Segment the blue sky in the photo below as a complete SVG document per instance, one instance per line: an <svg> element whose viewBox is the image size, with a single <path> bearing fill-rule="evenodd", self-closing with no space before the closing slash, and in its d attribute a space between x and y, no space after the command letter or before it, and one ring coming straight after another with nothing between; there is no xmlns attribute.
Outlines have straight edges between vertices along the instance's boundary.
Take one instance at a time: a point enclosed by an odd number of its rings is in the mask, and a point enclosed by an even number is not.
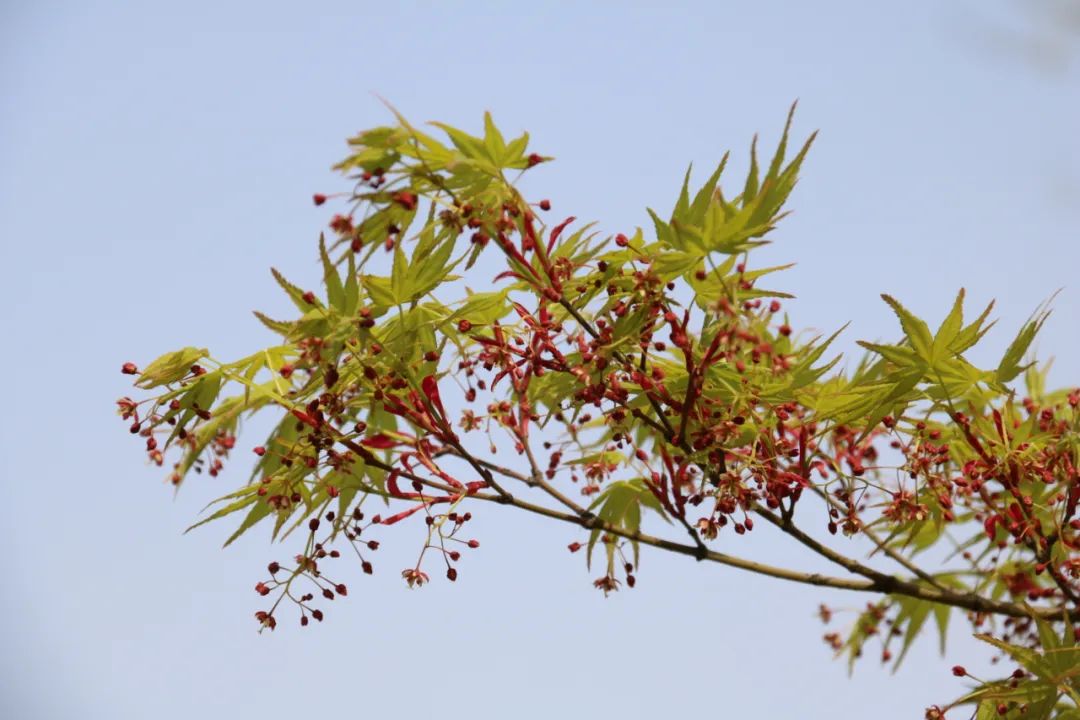
<svg viewBox="0 0 1080 720"><path fill-rule="evenodd" d="M485 3L5 3L0 12L0 290L8 339L0 364L9 382L2 422L0 541L6 559L0 615L0 716L16 718L271 717L362 712L407 717L577 717L602 711L630 718L710 713L779 718L907 718L964 690L947 670L956 661L975 668L983 654L956 623L947 659L927 637L895 676L867 661L850 680L820 640L817 602L857 608L869 598L831 594L645 552L637 590L602 599L579 558L564 551L574 533L519 515L486 510L473 528L483 544L461 567L461 580L408 591L397 574L414 551L407 541L381 551L373 578L350 577L350 596L329 608L327 623L303 631L289 622L272 635L254 633L255 583L269 559L286 554L257 531L223 552L224 526L179 536L201 507L244 477L246 454L221 478L194 481L175 499L113 414L113 400L128 390L118 366L194 343L230 358L269 341L249 310L285 310L267 269L277 265L308 286L318 278L314 240L328 216L309 196L344 188L328 167L343 155L345 136L390 119L376 92L416 121L437 120L476 130L486 109L508 133L528 128L539 151L559 157L529 180L536 195L613 233L647 223L644 207L669 208L688 162L707 169L730 147L737 179L753 132L774 143L789 103L800 98L795 132L821 131L781 228L758 262L798 262L783 278L795 324L829 331L850 320L843 347L897 333L879 293L890 292L936 324L961 285L975 305L997 297L999 324L976 359L993 364L1027 314L1060 287L1039 351L1057 358L1052 380L1074 384L1080 372L1078 259L1080 94L1071 58L1030 51L1041 32L1015 2L913 2L885 4L853 2ZM812 560L763 533L750 555L813 568Z"/></svg>

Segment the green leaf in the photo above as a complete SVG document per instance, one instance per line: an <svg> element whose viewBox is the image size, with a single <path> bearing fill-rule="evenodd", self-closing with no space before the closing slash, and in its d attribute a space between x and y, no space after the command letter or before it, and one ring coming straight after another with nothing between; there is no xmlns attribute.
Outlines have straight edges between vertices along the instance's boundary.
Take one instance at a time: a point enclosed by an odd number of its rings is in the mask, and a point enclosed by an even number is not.
<svg viewBox="0 0 1080 720"><path fill-rule="evenodd" d="M751 162L750 167L744 187L743 195L744 204L757 196L759 188L759 170L756 147L757 147L758 136L755 134L752 141L750 154L751 156Z"/></svg>
<svg viewBox="0 0 1080 720"><path fill-rule="evenodd" d="M351 316L358 310L360 302L359 284L355 264L355 260L351 251L348 255L347 276L344 288L344 312L347 316Z"/></svg>
<svg viewBox="0 0 1080 720"><path fill-rule="evenodd" d="M395 245L394 256L391 279L391 292L394 298L394 302L398 303L406 301L411 293L411 289L408 272L409 266L404 253L401 248L400 243Z"/></svg>
<svg viewBox="0 0 1080 720"><path fill-rule="evenodd" d="M387 278L370 275L361 275L361 283L373 303L378 306L384 307L389 307L397 304L397 299L392 287L391 279Z"/></svg>
<svg viewBox="0 0 1080 720"><path fill-rule="evenodd" d="M944 656L946 650L947 634L947 630L952 608L950 606L941 604L935 604L933 610L938 631L939 637L939 653Z"/></svg>
<svg viewBox="0 0 1080 720"><path fill-rule="evenodd" d="M924 365L914 350L908 347L900 346L881 345L857 340L857 344L880 355L890 362L900 367L912 368Z"/></svg>
<svg viewBox="0 0 1080 720"><path fill-rule="evenodd" d="M149 389L181 380L191 372L191 367L199 360L209 355L209 351L204 348L186 347L180 350L163 355L155 360L142 370L138 380L134 383L138 388Z"/></svg>
<svg viewBox="0 0 1080 720"><path fill-rule="evenodd" d="M236 530L226 540L223 547L227 547L249 529L271 513L271 508L268 502L260 502L252 506L250 510Z"/></svg>
<svg viewBox="0 0 1080 720"><path fill-rule="evenodd" d="M992 300L977 319L960 331L949 347L955 354L960 354L976 344L978 341L995 323L993 322L984 329L982 326L994 306L994 302Z"/></svg>
<svg viewBox="0 0 1080 720"><path fill-rule="evenodd" d="M933 338L926 323L911 313L892 297L886 294L882 294L882 298L894 311L900 320L903 329L913 349L926 363L933 364Z"/></svg>
<svg viewBox="0 0 1080 720"><path fill-rule="evenodd" d="M280 286L284 289L297 308L303 312L307 312L313 305L304 299L304 291L291 283L275 268L271 268L271 273ZM321 307L321 302L315 297L315 307Z"/></svg>
<svg viewBox="0 0 1080 720"><path fill-rule="evenodd" d="M1026 369L1029 365L1020 365L1020 361L1044 323L1049 316L1049 311L1039 311L1030 321L1024 325L1005 353L996 371L996 379L1001 383L1009 382Z"/></svg>
<svg viewBox="0 0 1080 720"><path fill-rule="evenodd" d="M319 244L319 251L324 273L324 282L327 289L328 299L331 306L341 311L345 311L345 291L341 280L327 252L324 235L320 233Z"/></svg>
<svg viewBox="0 0 1080 720"><path fill-rule="evenodd" d="M950 312L943 321L934 337L933 344L933 353L935 357L944 357L962 328L963 320L962 308L965 292L962 287L958 293Z"/></svg>
<svg viewBox="0 0 1080 720"><path fill-rule="evenodd" d="M249 486L243 489L244 494L238 499L221 508L209 516L189 526L184 532L185 534L196 528L223 517L243 509L257 502L260 498L256 493L257 487L253 486Z"/></svg>
<svg viewBox="0 0 1080 720"><path fill-rule="evenodd" d="M908 597L894 597L893 599L900 607L896 620L897 626L904 625L904 633L901 650L893 666L894 673L899 667L929 615L932 607L932 603Z"/></svg>
<svg viewBox="0 0 1080 720"><path fill-rule="evenodd" d="M494 123L490 112L485 112L484 117L484 124L485 130L484 145L492 162L497 166L502 164L506 151L506 145L503 136Z"/></svg>
<svg viewBox="0 0 1080 720"><path fill-rule="evenodd" d="M450 316L449 320L468 319L473 325L489 325L502 318L510 312L506 291L470 293L463 304Z"/></svg>

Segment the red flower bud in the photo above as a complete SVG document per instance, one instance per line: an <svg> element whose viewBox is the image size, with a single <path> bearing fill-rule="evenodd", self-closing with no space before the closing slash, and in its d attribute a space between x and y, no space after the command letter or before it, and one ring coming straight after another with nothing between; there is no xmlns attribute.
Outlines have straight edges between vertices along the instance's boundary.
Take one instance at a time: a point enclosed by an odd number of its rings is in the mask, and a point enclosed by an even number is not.
<svg viewBox="0 0 1080 720"><path fill-rule="evenodd" d="M134 375L138 373L138 368L134 363L130 362L125 362L122 367L122 374Z"/></svg>
<svg viewBox="0 0 1080 720"><path fill-rule="evenodd" d="M327 198L324 194L314 194L312 199L316 206L320 206L326 202Z"/></svg>
<svg viewBox="0 0 1080 720"><path fill-rule="evenodd" d="M963 666L959 665L952 666L952 674L958 677L962 677L967 675L967 671Z"/></svg>
<svg viewBox="0 0 1080 720"><path fill-rule="evenodd" d="M527 158L528 167L533 167L538 164L539 164L545 161L540 155L536 153L531 153Z"/></svg>
<svg viewBox="0 0 1080 720"><path fill-rule="evenodd" d="M342 596L347 596L347 586L343 584L337 584L335 587L335 591Z"/></svg>
<svg viewBox="0 0 1080 720"><path fill-rule="evenodd" d="M261 446L257 446L252 450L256 455L261 456L265 455L266 451L265 447Z"/></svg>
<svg viewBox="0 0 1080 720"><path fill-rule="evenodd" d="M551 204L549 200L545 199L545 200L540 201L539 206L541 210L546 211L550 210Z"/></svg>
<svg viewBox="0 0 1080 720"><path fill-rule="evenodd" d="M307 291L302 296L305 302L309 304L314 304L316 300L315 294L311 291Z"/></svg>
<svg viewBox="0 0 1080 720"><path fill-rule="evenodd" d="M469 548L475 549L479 547L479 541L474 539L472 539L467 542Z"/></svg>
<svg viewBox="0 0 1080 720"><path fill-rule="evenodd" d="M568 545L568 548L571 553L575 553L581 549L582 545L580 542L573 542Z"/></svg>

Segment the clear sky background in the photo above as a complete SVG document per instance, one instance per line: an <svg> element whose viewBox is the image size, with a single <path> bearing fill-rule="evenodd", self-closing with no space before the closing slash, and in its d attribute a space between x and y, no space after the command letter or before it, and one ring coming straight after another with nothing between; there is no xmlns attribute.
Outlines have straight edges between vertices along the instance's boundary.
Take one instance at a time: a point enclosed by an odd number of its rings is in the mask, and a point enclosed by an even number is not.
<svg viewBox="0 0 1080 720"><path fill-rule="evenodd" d="M1054 357L1057 385L1080 380L1078 225L1080 218L1080 95L1072 39L1059 22L1039 23L1038 2L713 2L347 3L3 2L0 8L0 289L4 326L0 530L0 718L97 720L374 715L397 717L625 717L909 718L964 691L947 667L986 656L957 621L945 660L927 636L894 677L870 658L850 678L821 641L817 602L857 608L869 598L826 593L646 551L637 589L602 598L580 558L564 550L574 532L510 512L484 510L473 531L484 545L461 563L461 579L409 592L398 574L416 552L407 536L378 552L376 576L345 571L351 595L330 605L324 624L301 631L287 612L275 634L256 634L254 586L269 559L290 554L255 531L224 552L225 525L180 537L201 506L246 477L246 451L220 479L196 478L176 499L114 414L114 399L130 391L118 367L190 343L231 358L270 341L249 310L286 311L267 267L285 267L303 286L317 283L315 240L328 215L309 196L346 187L330 171L351 132L391 120L376 92L416 121L441 120L476 131L487 108L508 133L529 129L537 149L559 161L534 172L529 189L565 213L598 220L611 233L647 224L645 205L668 211L688 162L707 169L730 147L737 179L753 132L774 143L789 104L799 97L796 134L821 129L784 223L760 261L800 263L781 280L800 300L789 304L796 326L830 330L852 321L843 341L896 337L895 321L877 295L887 290L936 324L961 285L976 305L997 297L1000 323L977 358L991 365L1033 308L1062 287L1038 348ZM720 549L812 568L813 561L765 532L752 545L727 536Z"/></svg>

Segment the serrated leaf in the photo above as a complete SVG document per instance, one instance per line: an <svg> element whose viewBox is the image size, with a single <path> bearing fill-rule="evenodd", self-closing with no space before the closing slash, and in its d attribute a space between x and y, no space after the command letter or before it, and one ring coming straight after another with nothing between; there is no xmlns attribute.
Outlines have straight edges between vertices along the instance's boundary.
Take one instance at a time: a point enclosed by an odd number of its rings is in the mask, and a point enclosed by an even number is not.
<svg viewBox="0 0 1080 720"><path fill-rule="evenodd" d="M963 315L962 308L965 291L962 287L956 297L949 313L939 327L933 341L933 354L937 357L944 357L959 333L963 324Z"/></svg>
<svg viewBox="0 0 1080 720"><path fill-rule="evenodd" d="M921 359L912 348L901 346L880 345L863 341L857 341L857 344L880 355L890 362L900 367L905 367L909 368L924 365Z"/></svg>
<svg viewBox="0 0 1080 720"><path fill-rule="evenodd" d="M180 350L164 354L152 362L142 370L135 385L142 389L149 389L181 380L190 373L192 366L199 360L209 355L209 351L204 348L186 347Z"/></svg>
<svg viewBox="0 0 1080 720"><path fill-rule="evenodd" d="M344 311L345 305L345 294L343 285L336 269L327 252L324 235L320 233L319 244L319 252L324 274L324 283L327 289L327 295L330 305L339 310Z"/></svg>
<svg viewBox="0 0 1080 720"><path fill-rule="evenodd" d="M271 268L271 273L279 285L286 292L297 308L303 312L307 312L312 307L312 303L308 303L304 296L305 292L297 286L288 281L281 272L275 268ZM321 302L318 298L314 298L316 307L321 307Z"/></svg>
<svg viewBox="0 0 1080 720"><path fill-rule="evenodd" d="M1049 315L1049 311L1040 312L1022 327L1020 331L1007 350L996 371L996 379L1001 383L1009 382L1026 369L1029 365L1020 365L1021 360Z"/></svg>
<svg viewBox="0 0 1080 720"><path fill-rule="evenodd" d="M920 319L906 309L894 298L886 294L882 294L882 298L893 310L899 319L909 342L919 357L929 364L933 364L933 338L926 322Z"/></svg>
<svg viewBox="0 0 1080 720"><path fill-rule="evenodd" d="M408 275L409 265L404 253L401 248L400 243L397 243L394 249L394 257L391 278L391 292L394 298L394 303L400 303L406 301L411 293L411 288Z"/></svg>

